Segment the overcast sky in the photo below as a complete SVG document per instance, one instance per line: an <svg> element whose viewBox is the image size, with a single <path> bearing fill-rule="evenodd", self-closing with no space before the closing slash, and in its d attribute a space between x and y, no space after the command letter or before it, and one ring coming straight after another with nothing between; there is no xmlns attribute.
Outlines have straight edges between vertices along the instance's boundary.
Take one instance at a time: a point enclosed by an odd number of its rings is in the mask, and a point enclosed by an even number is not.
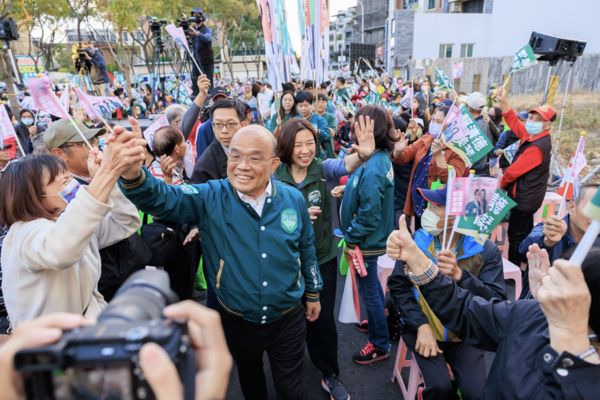
<svg viewBox="0 0 600 400"><path fill-rule="evenodd" d="M299 29L299 23L297 7L298 0L285 0L285 7L286 7L288 27L292 44L297 54L300 55L301 37ZM338 13L339 10L343 10L354 6L357 4L356 0L330 0L330 15L332 16Z"/></svg>

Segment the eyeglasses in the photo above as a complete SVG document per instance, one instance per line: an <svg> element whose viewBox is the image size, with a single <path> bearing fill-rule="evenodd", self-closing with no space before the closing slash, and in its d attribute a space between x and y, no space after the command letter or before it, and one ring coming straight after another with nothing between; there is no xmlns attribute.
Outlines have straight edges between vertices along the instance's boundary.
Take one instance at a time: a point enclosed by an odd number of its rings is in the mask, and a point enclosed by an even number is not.
<svg viewBox="0 0 600 400"><path fill-rule="evenodd" d="M244 156L237 153L233 153L229 152L227 155L228 161L234 164L238 164L245 160L249 165L258 166L264 162L272 160L277 157L264 158L263 156L257 155Z"/></svg>
<svg viewBox="0 0 600 400"><path fill-rule="evenodd" d="M76 142L72 143L66 143L58 147L64 149L72 147L85 147L87 146L85 142ZM95 137L88 140L91 146L96 147L94 146L98 146L99 142L99 138Z"/></svg>
<svg viewBox="0 0 600 400"><path fill-rule="evenodd" d="M226 126L228 130L232 130L241 124L238 122L229 122L225 123L215 122L217 123L212 123L213 130L220 131Z"/></svg>

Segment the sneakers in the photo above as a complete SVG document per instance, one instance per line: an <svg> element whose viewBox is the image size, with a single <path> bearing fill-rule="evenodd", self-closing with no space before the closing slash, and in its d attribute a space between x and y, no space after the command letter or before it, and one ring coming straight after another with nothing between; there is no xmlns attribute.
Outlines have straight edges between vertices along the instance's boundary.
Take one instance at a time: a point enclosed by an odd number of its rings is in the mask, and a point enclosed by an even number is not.
<svg viewBox="0 0 600 400"><path fill-rule="evenodd" d="M338 378L334 376L324 377L321 381L321 386L326 392L330 394L330 400L350 400L350 396Z"/></svg>
<svg viewBox="0 0 600 400"><path fill-rule="evenodd" d="M353 356L353 360L356 364L365 365L369 365L381 361L388 359L390 356L390 351L376 348L373 344L367 341L366 345L357 353Z"/></svg>
<svg viewBox="0 0 600 400"><path fill-rule="evenodd" d="M359 323L355 323L354 326L359 332L364 333L368 333L368 320L363 320Z"/></svg>

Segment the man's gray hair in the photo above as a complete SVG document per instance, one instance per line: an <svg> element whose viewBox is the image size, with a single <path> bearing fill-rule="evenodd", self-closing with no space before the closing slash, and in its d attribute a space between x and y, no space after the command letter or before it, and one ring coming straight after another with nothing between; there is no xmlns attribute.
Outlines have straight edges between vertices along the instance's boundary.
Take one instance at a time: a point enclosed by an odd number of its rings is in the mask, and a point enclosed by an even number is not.
<svg viewBox="0 0 600 400"><path fill-rule="evenodd" d="M186 111L186 107L179 104L173 104L166 108L165 113L168 122L170 125L173 121L179 117L183 116L183 115Z"/></svg>

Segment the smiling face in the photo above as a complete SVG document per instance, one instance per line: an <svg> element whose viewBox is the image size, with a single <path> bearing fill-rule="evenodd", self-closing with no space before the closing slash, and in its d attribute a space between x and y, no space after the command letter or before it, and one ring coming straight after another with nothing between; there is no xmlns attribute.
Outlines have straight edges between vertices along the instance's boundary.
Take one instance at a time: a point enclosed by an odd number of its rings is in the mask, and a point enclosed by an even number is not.
<svg viewBox="0 0 600 400"><path fill-rule="evenodd" d="M233 108L219 108L214 110L212 122L214 134L217 140L223 147L230 147L231 140L236 133L241 127L242 125L236 110Z"/></svg>
<svg viewBox="0 0 600 400"><path fill-rule="evenodd" d="M308 129L304 129L299 131L298 131L295 138L293 151L292 156L292 163L302 168L308 167L314 159L316 151L316 143L314 134Z"/></svg>
<svg viewBox="0 0 600 400"><path fill-rule="evenodd" d="M263 127L256 125L252 125L239 130L231 142L229 149L227 167L227 175L230 182L233 187L240 192L254 198L258 197L265 191L271 176L275 171L279 165L279 160L275 155L275 150L276 142L272 134Z"/></svg>
<svg viewBox="0 0 600 400"><path fill-rule="evenodd" d="M282 106L285 111L286 112L290 112L292 109L294 105L294 99L292 95L288 93L286 94L285 94L281 100L281 102Z"/></svg>

